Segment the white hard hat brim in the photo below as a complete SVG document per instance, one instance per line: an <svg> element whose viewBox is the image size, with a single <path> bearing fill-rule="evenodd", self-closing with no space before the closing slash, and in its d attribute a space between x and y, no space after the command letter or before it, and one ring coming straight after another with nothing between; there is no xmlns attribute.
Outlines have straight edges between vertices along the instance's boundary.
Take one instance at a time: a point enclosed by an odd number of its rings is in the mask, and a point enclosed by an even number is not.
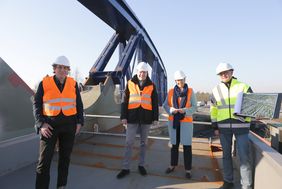
<svg viewBox="0 0 282 189"><path fill-rule="evenodd" d="M148 64L145 62L141 62L137 64L139 65L136 66L136 70L139 71L144 71L148 72L149 70Z"/></svg>
<svg viewBox="0 0 282 189"><path fill-rule="evenodd" d="M186 78L186 76L183 71L178 70L178 72L177 70L174 74L174 79L177 80L181 80Z"/></svg>
<svg viewBox="0 0 282 189"><path fill-rule="evenodd" d="M223 72L229 71L233 71L233 69L223 69L225 70L221 70L216 74L219 75Z"/></svg>
<svg viewBox="0 0 282 189"><path fill-rule="evenodd" d="M54 65L61 65L65 66L70 67L70 63L67 57L63 56L59 56L59 58L58 56L53 64Z"/></svg>
<svg viewBox="0 0 282 189"><path fill-rule="evenodd" d="M59 65L67 67L71 67L68 65L63 64L53 63L52 66L56 66Z"/></svg>

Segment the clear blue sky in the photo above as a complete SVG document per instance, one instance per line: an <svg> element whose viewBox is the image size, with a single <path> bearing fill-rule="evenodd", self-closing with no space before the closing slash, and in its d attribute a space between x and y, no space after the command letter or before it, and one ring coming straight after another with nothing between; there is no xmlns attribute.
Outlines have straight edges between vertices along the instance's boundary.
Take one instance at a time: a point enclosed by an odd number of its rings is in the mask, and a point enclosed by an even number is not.
<svg viewBox="0 0 282 189"><path fill-rule="evenodd" d="M209 92L218 82L218 77L214 74L217 64L224 61L232 64L235 69L234 74L238 79L251 85L255 92L282 92L282 0L168 0L128 0L127 2L148 32L159 52L167 69L169 87L174 86L173 73L179 68L187 74L187 83L197 91ZM52 74L51 64L58 55L65 55L71 60L72 70L78 70L81 79L87 76L90 69L114 32L114 31L78 2L74 0L50 0L46 1L34 0L17 1L0 0L0 55L25 81L32 88L47 74ZM113 60L106 70L111 70L117 65Z"/></svg>

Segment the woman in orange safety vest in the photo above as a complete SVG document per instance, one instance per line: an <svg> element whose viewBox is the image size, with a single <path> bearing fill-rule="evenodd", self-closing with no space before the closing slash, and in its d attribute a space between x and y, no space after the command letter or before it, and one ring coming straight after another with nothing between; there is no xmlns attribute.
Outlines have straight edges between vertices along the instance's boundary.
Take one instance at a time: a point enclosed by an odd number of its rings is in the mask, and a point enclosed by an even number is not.
<svg viewBox="0 0 282 189"><path fill-rule="evenodd" d="M185 83L186 75L181 71L175 71L174 78L176 83L175 87L169 90L167 98L164 103L163 106L166 111L169 115L168 120L168 126L170 141L172 145L171 152L171 159L170 166L166 169L166 173L168 174L174 171L175 168L178 164L178 160L179 144L183 144L184 153L184 157L185 177L189 179L191 178L192 160L192 151L191 144L192 146L193 128L193 121L192 114L196 111L197 101L194 93L192 88L187 87L189 86Z"/></svg>

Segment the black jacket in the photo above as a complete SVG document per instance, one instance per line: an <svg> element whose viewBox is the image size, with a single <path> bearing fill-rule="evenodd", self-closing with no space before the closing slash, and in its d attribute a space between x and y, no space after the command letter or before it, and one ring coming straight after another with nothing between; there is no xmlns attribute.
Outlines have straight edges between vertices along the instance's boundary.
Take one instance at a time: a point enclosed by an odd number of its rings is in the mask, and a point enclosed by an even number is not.
<svg viewBox="0 0 282 189"><path fill-rule="evenodd" d="M47 123L51 125L51 126L63 124L76 124L80 123L82 125L84 124L83 109L83 105L77 82L75 87L76 89L76 102L77 114L72 116L66 116L61 112L59 115L55 116L47 116L43 115L43 100L44 92L42 82L42 80L39 85L36 94L35 92L33 107L33 112L35 119L35 128L37 133L39 133L39 130L43 124L43 123ZM57 80L55 76L54 75L54 80L59 90L62 92L64 88L65 83L63 84L62 84Z"/></svg>
<svg viewBox="0 0 282 189"><path fill-rule="evenodd" d="M123 96L121 107L121 119L127 119L127 122L130 123L150 124L154 121L158 121L159 114L158 103L158 97L155 85L152 82L148 76L147 77L143 86L142 87L139 85L139 81L137 75L133 75L135 76L130 80L139 86L140 90L143 90L144 87L153 84L153 89L151 97L152 99L152 110L147 110L142 108L141 106L135 109L128 109L128 104L130 91L129 90L128 85L127 85L125 90Z"/></svg>

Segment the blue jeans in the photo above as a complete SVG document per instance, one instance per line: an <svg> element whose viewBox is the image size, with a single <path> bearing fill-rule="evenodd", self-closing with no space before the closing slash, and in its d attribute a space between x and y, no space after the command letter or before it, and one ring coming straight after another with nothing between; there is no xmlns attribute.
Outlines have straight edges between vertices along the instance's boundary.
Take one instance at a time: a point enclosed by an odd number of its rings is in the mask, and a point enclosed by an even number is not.
<svg viewBox="0 0 282 189"><path fill-rule="evenodd" d="M241 184L243 189L246 189L251 188L252 182L252 172L250 158L249 145L249 141L248 134L234 134L236 139L237 147L240 160L240 164ZM231 182L233 182L233 165L231 152L232 150L232 139L233 133L227 133L229 134L223 133L225 134L220 134L220 140L223 150L223 175L224 181Z"/></svg>

